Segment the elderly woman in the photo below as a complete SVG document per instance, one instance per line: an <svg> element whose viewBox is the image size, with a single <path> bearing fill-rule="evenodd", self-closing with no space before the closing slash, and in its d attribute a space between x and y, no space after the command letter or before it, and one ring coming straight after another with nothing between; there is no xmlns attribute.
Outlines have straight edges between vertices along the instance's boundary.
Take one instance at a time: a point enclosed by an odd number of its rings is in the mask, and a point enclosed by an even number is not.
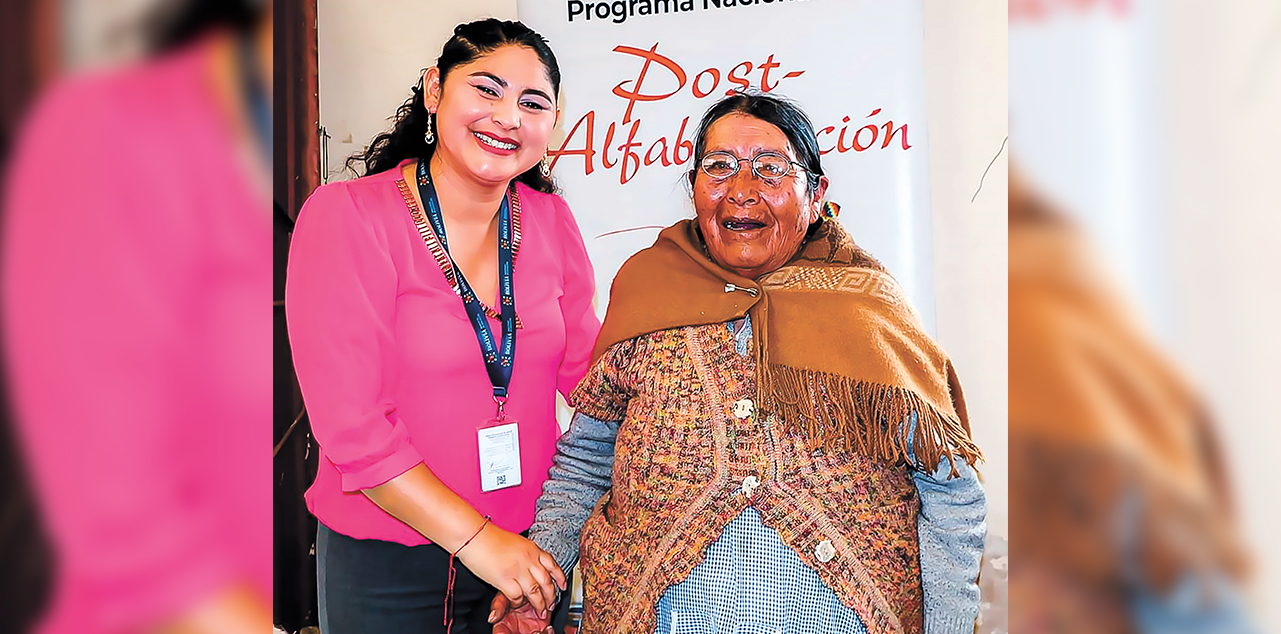
<svg viewBox="0 0 1281 634"><path fill-rule="evenodd" d="M690 178L696 215L662 231L654 245L631 258L618 273L591 368L570 399L578 414L560 441L530 536L567 571L579 559L586 589L582 631L597 633L972 633L980 599L976 582L985 531L985 499L972 466L980 454L970 437L959 385L949 359L926 334L893 278L833 220L821 214L827 183L811 123L797 106L766 94L736 94L712 106L700 124ZM509 608L500 595L492 621Z"/></svg>

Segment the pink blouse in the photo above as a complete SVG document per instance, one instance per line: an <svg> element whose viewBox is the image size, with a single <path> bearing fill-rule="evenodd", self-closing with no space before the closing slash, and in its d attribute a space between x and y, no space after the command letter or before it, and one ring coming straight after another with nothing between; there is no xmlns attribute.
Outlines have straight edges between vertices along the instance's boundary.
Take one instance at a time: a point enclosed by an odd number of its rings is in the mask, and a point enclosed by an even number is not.
<svg viewBox="0 0 1281 634"><path fill-rule="evenodd" d="M397 183L403 171L396 169L355 180L328 184L315 191L301 210L291 244L286 293L286 312L294 363L321 457L318 476L306 495L309 508L328 528L355 538L389 540L412 546L428 543L422 535L374 505L360 490L382 484L424 462L446 485L504 529L520 533L532 524L536 501L547 474L560 430L555 418L556 392L568 395L585 373L600 323L593 308L594 276L579 229L564 199L519 185L522 242L515 260L515 305L520 322L506 415L519 421L521 485L485 493L481 491L477 431L496 415L492 389L475 334L463 307L419 233ZM490 329L497 338L502 325L491 317Z"/></svg>
<svg viewBox="0 0 1281 634"><path fill-rule="evenodd" d="M3 257L5 347L19 437L57 559L57 583L42 633L143 632L239 584L250 584L266 602L271 592L272 265L270 207L265 180L256 186L230 134L209 82L209 46L201 44L137 67L66 80L49 91L31 113L7 174Z"/></svg>

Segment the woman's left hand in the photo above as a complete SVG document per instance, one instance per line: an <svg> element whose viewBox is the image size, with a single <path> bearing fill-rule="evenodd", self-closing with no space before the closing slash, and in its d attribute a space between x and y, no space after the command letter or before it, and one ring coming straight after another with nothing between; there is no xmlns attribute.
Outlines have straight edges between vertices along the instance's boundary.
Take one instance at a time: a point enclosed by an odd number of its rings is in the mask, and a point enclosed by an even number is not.
<svg viewBox="0 0 1281 634"><path fill-rule="evenodd" d="M511 604L507 597L499 591L491 604L491 613L489 621L494 624L493 634L550 634L554 631L550 626L550 612L547 618L540 618L537 611L527 601L519 607L512 610Z"/></svg>

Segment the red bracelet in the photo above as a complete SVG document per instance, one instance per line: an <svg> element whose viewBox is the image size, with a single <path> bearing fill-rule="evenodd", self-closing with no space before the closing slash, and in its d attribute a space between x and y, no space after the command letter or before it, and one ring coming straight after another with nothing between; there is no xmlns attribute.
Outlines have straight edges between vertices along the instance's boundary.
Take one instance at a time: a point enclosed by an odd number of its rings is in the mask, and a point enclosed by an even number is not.
<svg viewBox="0 0 1281 634"><path fill-rule="evenodd" d="M490 516L485 516L485 521L469 539L461 546L450 555L455 556L469 544L470 544L491 521Z"/></svg>
<svg viewBox="0 0 1281 634"><path fill-rule="evenodd" d="M452 609L454 588L456 577L456 571L454 565L454 560L459 552L462 550L475 539L491 521L490 516L485 516L485 521L469 539L461 546L450 554L450 561L447 588L445 602L445 613L443 622L447 632L451 631L453 619L452 614Z"/></svg>

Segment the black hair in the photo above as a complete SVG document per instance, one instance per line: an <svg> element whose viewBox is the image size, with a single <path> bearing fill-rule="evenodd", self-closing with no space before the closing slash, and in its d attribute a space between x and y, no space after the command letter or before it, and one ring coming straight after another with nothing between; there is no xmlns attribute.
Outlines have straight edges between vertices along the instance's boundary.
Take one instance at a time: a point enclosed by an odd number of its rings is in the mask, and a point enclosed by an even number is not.
<svg viewBox="0 0 1281 634"><path fill-rule="evenodd" d="M820 152L813 126L808 116L795 102L782 97L754 91L741 91L720 100L712 105L703 116L696 131L694 143L694 165L688 175L691 186L696 178L698 162L704 154L707 136L713 123L730 114L745 114L769 123L780 129L787 138L801 165L807 170L807 189L812 195L819 187L819 177L824 175L820 157Z"/></svg>
<svg viewBox="0 0 1281 634"><path fill-rule="evenodd" d="M266 0L181 0L177 2L162 2L146 16L144 26L147 32L145 36L149 42L148 47L153 53L161 53L181 47L195 40L213 28L227 28L240 33L247 33L256 26L267 8Z"/></svg>
<svg viewBox="0 0 1281 634"><path fill-rule="evenodd" d="M504 46L521 46L533 50L544 65L555 96L559 97L560 73L555 56L544 38L521 22L490 18L456 26L452 37L445 44L436 64L443 85L452 69L458 66L472 62ZM423 137L432 114L425 107L425 90L421 79L412 89L411 97L397 109L391 130L375 136L365 150L348 157L346 167L356 172L355 165L363 164L365 176L392 169L406 159L413 158L429 161L437 144L427 144ZM540 192L551 193L557 191L554 184L536 165L517 177L519 181Z"/></svg>

